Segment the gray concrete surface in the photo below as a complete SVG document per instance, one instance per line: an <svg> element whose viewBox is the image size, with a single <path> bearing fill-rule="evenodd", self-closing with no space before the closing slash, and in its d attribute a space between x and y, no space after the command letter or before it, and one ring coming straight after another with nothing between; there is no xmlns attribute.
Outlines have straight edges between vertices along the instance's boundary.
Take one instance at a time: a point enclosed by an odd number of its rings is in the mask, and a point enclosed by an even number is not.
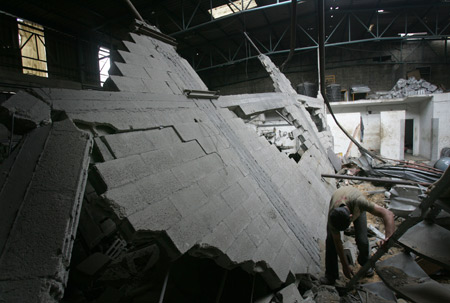
<svg viewBox="0 0 450 303"><path fill-rule="evenodd" d="M110 211L113 220L126 226L127 240L145 241L147 234L156 237L165 246L174 250L168 255L177 257L184 253L209 256L223 267L230 269L240 264L249 273L259 273L270 287L277 288L293 273L309 273L317 275L320 271L319 245L324 242L327 208L335 183L320 178L320 174L334 172L326 151L330 144L327 131L319 131L306 107L285 78L266 57L262 61L274 76L275 93L256 95L241 95L214 101L207 99L190 99L183 95L184 89L207 90L206 86L185 60L179 57L173 47L149 37L132 34L132 41L123 42L127 50L118 52L126 64L116 64L115 75L111 76L106 87L115 91L83 91L56 89L35 89L34 93L56 110L63 111L79 128L95 137L96 151L102 155L98 159L92 158L92 178L103 207ZM246 115L279 108L282 115L295 126L297 136L301 136L305 141L302 159L297 163L259 136L230 109L239 106ZM89 140L84 136L84 153L76 153L82 142L73 138L81 133L71 129L56 137L60 146L55 150L68 157L61 159L56 154L53 161L41 162L49 177L43 177L41 186L46 189L50 198L62 197L52 191L62 188L77 197L81 192L80 183L66 184L67 177L60 172L70 171L81 180L87 176L79 167L89 161L86 150ZM72 229L62 228L58 237L71 237ZM42 236L30 234L28 247ZM56 253L49 248L39 256L52 256ZM60 296L64 287L64 277L57 284ZM36 227L37 232L45 231L48 223ZM2 282L4 289L13 287L11 283ZM72 215L73 225L78 222L78 215ZM12 274L12 268L5 267L5 273ZM69 122L55 122L53 127ZM29 277L42 276L37 271ZM62 250L70 254L69 246ZM32 256L30 262L41 258ZM94 246L96 238L89 241Z"/></svg>
<svg viewBox="0 0 450 303"><path fill-rule="evenodd" d="M2 172L6 175L0 191L3 212L0 213L2 225L0 265L0 301L9 302L57 302L62 298L68 277L68 270L85 186L90 151L92 142L90 136L79 131L69 119L36 130L27 135L27 139L17 152L14 159L7 159L13 164L3 163Z"/></svg>

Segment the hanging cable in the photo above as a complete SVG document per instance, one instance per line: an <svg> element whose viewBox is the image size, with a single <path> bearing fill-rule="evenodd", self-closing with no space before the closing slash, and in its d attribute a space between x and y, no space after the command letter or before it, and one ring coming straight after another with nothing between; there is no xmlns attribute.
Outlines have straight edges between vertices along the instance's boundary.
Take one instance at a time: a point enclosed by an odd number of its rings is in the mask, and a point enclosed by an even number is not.
<svg viewBox="0 0 450 303"><path fill-rule="evenodd" d="M358 148L362 155L363 154L368 155L373 158L377 159L385 163L386 161L382 158L372 153L365 148L346 131L341 125L338 121L334 114L327 96L325 86L325 23L324 0L318 0L318 17L319 23L318 27L319 53L319 62L320 84L320 90L323 97L328 110L336 124L344 133Z"/></svg>
<svg viewBox="0 0 450 303"><path fill-rule="evenodd" d="M291 19L290 40L290 50L287 58L282 64L280 68L281 71L284 71L286 64L290 61L293 56L295 48L296 40L296 12L297 0L292 0L291 5Z"/></svg>

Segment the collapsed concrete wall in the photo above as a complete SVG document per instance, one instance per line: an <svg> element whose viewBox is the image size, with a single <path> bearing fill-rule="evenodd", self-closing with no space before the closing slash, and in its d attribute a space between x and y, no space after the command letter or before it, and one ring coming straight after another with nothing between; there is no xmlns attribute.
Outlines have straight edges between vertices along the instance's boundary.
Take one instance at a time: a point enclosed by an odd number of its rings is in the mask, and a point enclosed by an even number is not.
<svg viewBox="0 0 450 303"><path fill-rule="evenodd" d="M319 178L321 173L328 173L333 169L327 157L327 149L331 147L330 134L324 127L322 107L313 99L304 99L297 95L285 78L279 81L282 74L273 66L269 66L270 72L278 75L275 83L280 92L266 95L240 95L216 99L184 59L180 58L173 47L149 36L130 34L131 41L123 41L124 49L118 52L123 62L115 62L112 75L104 86L115 91L81 91L58 89L35 89L32 93L51 107L53 117L68 117L64 125L73 121L78 127L94 137L94 148L90 158L89 182L95 190L86 190L96 198L88 201L109 212L108 225L120 231L113 245L102 248L103 264L118 262L125 252L127 244L139 243L139 247L155 245L154 239L174 259L185 253L210 258L224 268L233 268L239 265L249 272L261 275L269 286L276 289L285 281L290 273L318 273L320 269L319 243L324 241L328 201L335 185ZM238 107L246 116L279 108L285 118L295 126L295 137L301 142L302 156L298 163L281 153L263 137L259 137L232 109ZM57 176L52 171L60 169L77 174L79 180L83 180L83 171L60 165L66 161L55 156L52 163L42 163L50 176ZM60 224L53 228L66 231L65 236L70 237L63 225L70 221L77 221L78 215L65 220L62 215ZM74 160L73 167L84 166L88 157L86 153ZM69 186L62 181L62 185L79 194L79 183ZM124 244L117 254L109 253L119 242ZM65 136L60 136L60 145L67 146ZM82 237L95 230L83 228ZM17 270L25 273L28 269L19 264ZM262 58L264 65L271 65L269 58ZM187 93L202 90L201 96ZM48 251L48 257L52 258L55 253ZM54 122L53 128L63 122ZM91 238L93 247L97 240ZM44 224L36 230L46 228ZM4 273L12 270L6 267Z"/></svg>

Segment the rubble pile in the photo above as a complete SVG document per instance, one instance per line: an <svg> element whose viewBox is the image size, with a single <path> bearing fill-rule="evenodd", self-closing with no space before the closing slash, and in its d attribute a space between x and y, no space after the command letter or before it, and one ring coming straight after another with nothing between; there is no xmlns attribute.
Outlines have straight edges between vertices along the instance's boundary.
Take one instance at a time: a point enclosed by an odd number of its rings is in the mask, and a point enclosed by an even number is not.
<svg viewBox="0 0 450 303"><path fill-rule="evenodd" d="M444 91L435 85L430 83L423 79L418 80L417 81L415 77L411 77L406 80L402 78L398 80L394 87L390 91L386 93L381 93L376 95L375 98L382 99L404 98L405 97L417 95L424 95L440 93Z"/></svg>

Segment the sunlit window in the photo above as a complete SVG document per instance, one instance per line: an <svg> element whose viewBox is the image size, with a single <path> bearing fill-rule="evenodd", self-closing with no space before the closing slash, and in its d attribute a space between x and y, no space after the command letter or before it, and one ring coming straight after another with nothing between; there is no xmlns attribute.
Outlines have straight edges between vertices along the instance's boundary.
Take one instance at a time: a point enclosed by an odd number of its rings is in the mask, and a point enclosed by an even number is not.
<svg viewBox="0 0 450 303"><path fill-rule="evenodd" d="M18 26L19 42L22 58L23 74L31 74L43 77L48 77L47 61L45 44L44 29L41 25L17 18Z"/></svg>
<svg viewBox="0 0 450 303"><path fill-rule="evenodd" d="M255 0L239 0L237 1L230 1L229 3L216 7L212 9L208 10L211 15L215 19L231 14L244 10L256 7L257 5Z"/></svg>
<svg viewBox="0 0 450 303"><path fill-rule="evenodd" d="M110 62L110 50L106 48L100 46L98 54L99 61L100 81L102 87L109 76Z"/></svg>

